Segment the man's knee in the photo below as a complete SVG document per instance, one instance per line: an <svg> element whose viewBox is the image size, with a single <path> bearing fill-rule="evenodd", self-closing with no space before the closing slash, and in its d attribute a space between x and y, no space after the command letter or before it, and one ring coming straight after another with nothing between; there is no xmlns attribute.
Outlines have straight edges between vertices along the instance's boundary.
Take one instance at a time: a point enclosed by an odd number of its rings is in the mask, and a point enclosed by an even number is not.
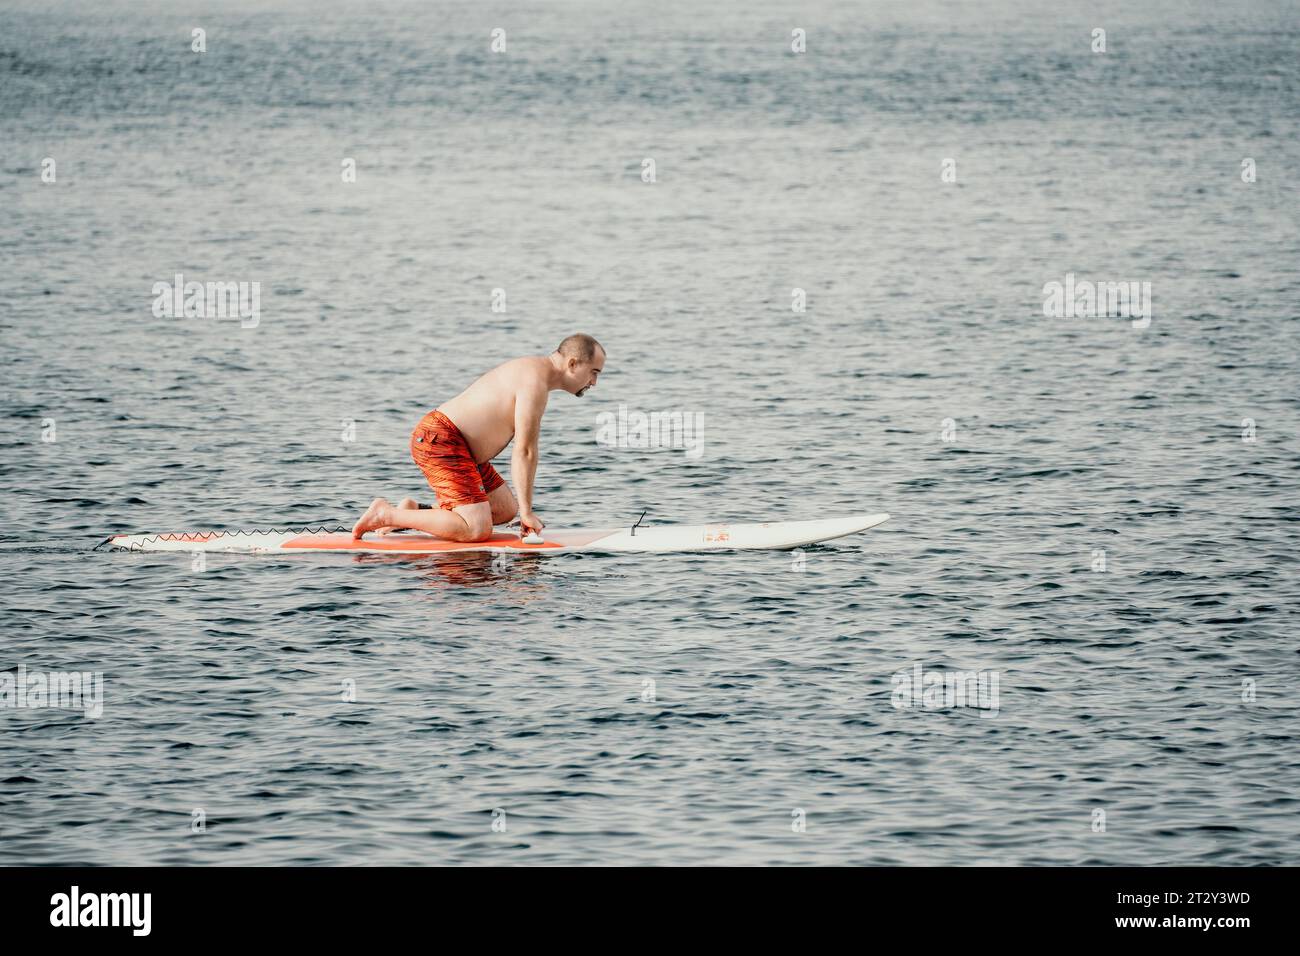
<svg viewBox="0 0 1300 956"><path fill-rule="evenodd" d="M477 505L456 510L466 525L466 530L462 539L467 542L473 542L487 540L492 536L492 514L490 508Z"/></svg>

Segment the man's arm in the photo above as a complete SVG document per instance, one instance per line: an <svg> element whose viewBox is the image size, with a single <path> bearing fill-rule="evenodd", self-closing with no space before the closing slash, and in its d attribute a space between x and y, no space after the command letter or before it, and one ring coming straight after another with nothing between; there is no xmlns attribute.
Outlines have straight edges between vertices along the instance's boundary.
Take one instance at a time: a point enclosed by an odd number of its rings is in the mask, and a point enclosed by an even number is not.
<svg viewBox="0 0 1300 956"><path fill-rule="evenodd" d="M538 443L541 419L546 407L548 395L544 382L526 384L515 396L515 430L511 469L511 476L518 505L521 525L524 534L534 531L540 531L544 525L532 512L532 502L534 483L538 459Z"/></svg>

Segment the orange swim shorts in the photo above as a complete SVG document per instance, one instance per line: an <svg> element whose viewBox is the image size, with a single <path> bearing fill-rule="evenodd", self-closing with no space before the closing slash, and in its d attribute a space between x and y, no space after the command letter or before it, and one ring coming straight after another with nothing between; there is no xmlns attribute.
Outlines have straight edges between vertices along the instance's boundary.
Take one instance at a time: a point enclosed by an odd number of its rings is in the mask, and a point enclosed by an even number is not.
<svg viewBox="0 0 1300 956"><path fill-rule="evenodd" d="M434 410L425 415L411 435L410 444L412 458L423 473L436 495L441 508L451 510L459 506L488 501L488 494L505 483L490 462L476 463L462 434L455 424L440 411Z"/></svg>

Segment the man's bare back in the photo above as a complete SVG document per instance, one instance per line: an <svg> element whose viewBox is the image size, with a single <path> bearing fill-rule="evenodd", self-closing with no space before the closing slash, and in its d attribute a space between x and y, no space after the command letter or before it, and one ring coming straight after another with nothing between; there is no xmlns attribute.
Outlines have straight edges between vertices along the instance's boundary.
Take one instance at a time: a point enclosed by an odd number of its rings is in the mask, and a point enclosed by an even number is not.
<svg viewBox="0 0 1300 956"><path fill-rule="evenodd" d="M603 348L590 335L570 335L550 356L531 356L511 360L490 370L453 398L425 416L412 435L412 455L439 497L440 508L423 508L409 497L395 507L378 497L354 526L353 536L358 538L368 532L407 527L461 542L490 539L493 525L506 523L518 514L523 533L540 532L545 525L532 511L533 484L538 460L538 434L550 391L561 389L580 397L595 385L606 360ZM499 478L489 462L514 439L511 470L515 493Z"/></svg>

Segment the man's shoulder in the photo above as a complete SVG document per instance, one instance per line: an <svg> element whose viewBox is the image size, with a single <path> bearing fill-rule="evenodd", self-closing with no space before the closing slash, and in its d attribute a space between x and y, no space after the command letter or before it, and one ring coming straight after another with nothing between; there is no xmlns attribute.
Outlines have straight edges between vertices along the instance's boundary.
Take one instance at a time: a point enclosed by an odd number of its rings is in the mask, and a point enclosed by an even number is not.
<svg viewBox="0 0 1300 956"><path fill-rule="evenodd" d="M498 371L518 387L525 388L532 386L544 386L547 379L546 358L537 356L525 356L507 361L498 367Z"/></svg>

